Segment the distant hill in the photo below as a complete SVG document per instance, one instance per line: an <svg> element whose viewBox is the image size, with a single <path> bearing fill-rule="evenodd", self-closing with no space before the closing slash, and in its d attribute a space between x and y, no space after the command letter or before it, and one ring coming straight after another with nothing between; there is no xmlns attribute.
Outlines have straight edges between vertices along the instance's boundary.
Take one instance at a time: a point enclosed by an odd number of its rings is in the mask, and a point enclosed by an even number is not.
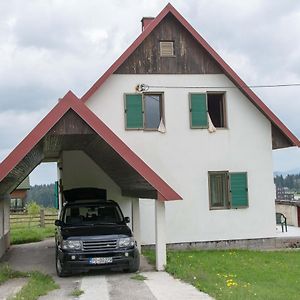
<svg viewBox="0 0 300 300"><path fill-rule="evenodd" d="M31 186L29 191L28 192L26 200L28 202L33 201L44 207L54 207L55 196L54 193L55 185L53 184L45 184L41 185L37 185Z"/></svg>
<svg viewBox="0 0 300 300"><path fill-rule="evenodd" d="M300 174L300 167L298 168L293 169L286 171L276 171L272 174L274 174L274 178L276 176L281 176L286 177L288 175L295 175Z"/></svg>

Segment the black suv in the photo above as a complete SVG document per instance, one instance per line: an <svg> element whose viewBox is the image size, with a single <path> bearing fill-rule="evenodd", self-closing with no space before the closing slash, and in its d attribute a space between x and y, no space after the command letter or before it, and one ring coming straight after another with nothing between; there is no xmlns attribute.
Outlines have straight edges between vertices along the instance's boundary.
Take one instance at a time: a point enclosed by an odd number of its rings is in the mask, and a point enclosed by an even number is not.
<svg viewBox="0 0 300 300"><path fill-rule="evenodd" d="M130 272L134 272L138 271L140 262L139 253L137 246L130 229L126 223L130 222L129 217L124 217L118 204L111 200L106 200L106 190L103 198L103 190L87 188L80 188L71 190L64 192L64 196L67 201L61 211L59 220L54 221L57 227L55 239L56 241L56 268L58 276L66 276L73 272L87 271L92 269L115 268L121 268L125 271Z"/></svg>

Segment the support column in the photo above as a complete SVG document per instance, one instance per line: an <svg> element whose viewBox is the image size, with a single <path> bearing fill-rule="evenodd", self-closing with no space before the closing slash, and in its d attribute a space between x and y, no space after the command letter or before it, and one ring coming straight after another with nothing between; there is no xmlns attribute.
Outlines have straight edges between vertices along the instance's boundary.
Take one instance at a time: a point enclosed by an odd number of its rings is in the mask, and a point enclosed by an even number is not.
<svg viewBox="0 0 300 300"><path fill-rule="evenodd" d="M156 270L159 271L163 271L165 268L167 262L166 259L166 244L165 223L165 205L164 201L156 200L155 203L155 224L156 244L156 248L155 246L156 254Z"/></svg>
<svg viewBox="0 0 300 300"><path fill-rule="evenodd" d="M10 224L9 220L10 216L10 195L8 194L3 194L1 195L0 196L0 258L6 251L9 248L10 244Z"/></svg>
<svg viewBox="0 0 300 300"><path fill-rule="evenodd" d="M140 213L139 202L139 198L137 198L132 200L132 226L133 232L135 239L137 242L137 246L140 253L141 253L141 238L140 219Z"/></svg>
<svg viewBox="0 0 300 300"><path fill-rule="evenodd" d="M58 215L60 214L63 204L63 195L62 197L63 191L62 179L63 175L63 169L62 171L63 165L61 159L60 159L57 164L57 172L58 190Z"/></svg>

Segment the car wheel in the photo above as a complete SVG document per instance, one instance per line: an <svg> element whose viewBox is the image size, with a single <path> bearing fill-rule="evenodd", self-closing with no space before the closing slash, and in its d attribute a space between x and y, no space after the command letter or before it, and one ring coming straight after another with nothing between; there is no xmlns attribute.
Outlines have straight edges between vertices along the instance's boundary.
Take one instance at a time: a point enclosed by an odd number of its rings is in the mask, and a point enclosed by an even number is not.
<svg viewBox="0 0 300 300"><path fill-rule="evenodd" d="M133 263L129 265L129 268L124 269L124 272L130 273L134 273L138 271L140 266L140 261L139 257L136 257L133 262Z"/></svg>
<svg viewBox="0 0 300 300"><path fill-rule="evenodd" d="M58 276L60 277L64 277L68 276L68 272L66 272L63 264L60 259L58 254L56 250L56 271Z"/></svg>

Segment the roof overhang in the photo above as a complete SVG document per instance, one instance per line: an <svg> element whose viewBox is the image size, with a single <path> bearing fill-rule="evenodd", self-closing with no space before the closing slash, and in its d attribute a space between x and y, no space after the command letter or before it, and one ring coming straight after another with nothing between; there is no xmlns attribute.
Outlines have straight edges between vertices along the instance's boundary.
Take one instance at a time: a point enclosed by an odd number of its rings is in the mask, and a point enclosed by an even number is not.
<svg viewBox="0 0 300 300"><path fill-rule="evenodd" d="M149 198L164 200L178 200L182 198L119 138L82 102L71 92L68 92L49 113L8 156L0 165L0 194L9 193L17 187L31 172L37 165L44 161L57 161L62 151L77 150L83 150L110 178L114 180L121 189L123 195L132 197Z"/></svg>

